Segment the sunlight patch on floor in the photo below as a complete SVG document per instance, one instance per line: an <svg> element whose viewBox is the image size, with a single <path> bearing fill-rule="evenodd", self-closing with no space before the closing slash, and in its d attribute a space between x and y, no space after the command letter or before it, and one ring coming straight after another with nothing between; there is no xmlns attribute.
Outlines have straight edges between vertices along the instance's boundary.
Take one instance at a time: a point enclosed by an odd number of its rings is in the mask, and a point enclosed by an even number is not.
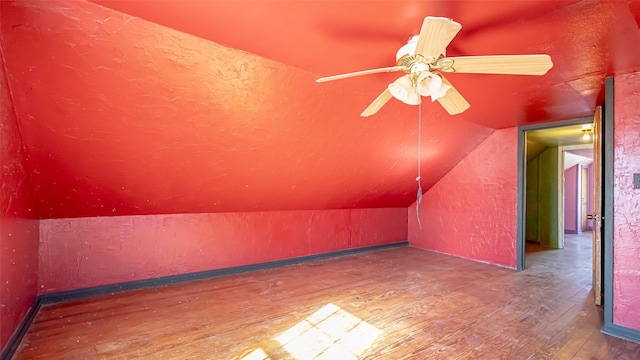
<svg viewBox="0 0 640 360"><path fill-rule="evenodd" d="M268 360L270 359L268 355L260 348L257 348L250 353L243 357L242 356L242 360Z"/></svg>
<svg viewBox="0 0 640 360"><path fill-rule="evenodd" d="M323 359L357 359L373 342L383 332L335 305L330 303L280 335L275 339L292 355L298 360Z"/></svg>
<svg viewBox="0 0 640 360"><path fill-rule="evenodd" d="M333 304L329 303L302 321L298 323L275 338L290 354L298 360L357 360L361 354L370 347L382 331ZM246 360L267 360L271 358L259 347L241 359Z"/></svg>

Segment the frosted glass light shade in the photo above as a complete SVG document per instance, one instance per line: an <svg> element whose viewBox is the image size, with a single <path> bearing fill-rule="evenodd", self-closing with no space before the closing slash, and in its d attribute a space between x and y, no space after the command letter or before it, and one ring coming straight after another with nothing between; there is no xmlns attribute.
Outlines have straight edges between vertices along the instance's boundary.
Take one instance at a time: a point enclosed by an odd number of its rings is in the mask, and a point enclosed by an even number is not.
<svg viewBox="0 0 640 360"><path fill-rule="evenodd" d="M423 71L418 77L416 88L418 93L423 96L431 96L432 102L445 95L447 91L451 88L449 85L443 83L442 79L439 75L432 73L429 71Z"/></svg>
<svg viewBox="0 0 640 360"><path fill-rule="evenodd" d="M409 75L405 75L395 81L388 86L388 88L392 95L397 99L409 105L416 105L420 104L421 100L420 96L416 89L413 85L411 79Z"/></svg>

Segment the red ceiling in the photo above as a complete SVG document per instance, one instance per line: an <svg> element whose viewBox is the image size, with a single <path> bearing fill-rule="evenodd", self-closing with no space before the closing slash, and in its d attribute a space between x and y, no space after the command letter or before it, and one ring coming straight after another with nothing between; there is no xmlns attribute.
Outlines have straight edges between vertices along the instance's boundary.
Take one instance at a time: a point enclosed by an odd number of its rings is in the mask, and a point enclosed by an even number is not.
<svg viewBox="0 0 640 360"><path fill-rule="evenodd" d="M415 199L417 156L417 109L392 99L377 115L364 119L358 115L398 74L380 74L321 84L313 82L320 76L393 65L395 51L417 32L426 15L451 17L464 26L447 50L449 55L550 53L555 67L544 77L456 74L447 76L472 106L462 115L448 116L435 102L422 104L422 187L428 189L496 128L589 116L602 100L604 77L640 70L639 2L609 1L232 1L97 1L93 3L77 1L0 1L2 53L6 61L8 81L20 126L39 215L44 218L136 214L408 206Z"/></svg>

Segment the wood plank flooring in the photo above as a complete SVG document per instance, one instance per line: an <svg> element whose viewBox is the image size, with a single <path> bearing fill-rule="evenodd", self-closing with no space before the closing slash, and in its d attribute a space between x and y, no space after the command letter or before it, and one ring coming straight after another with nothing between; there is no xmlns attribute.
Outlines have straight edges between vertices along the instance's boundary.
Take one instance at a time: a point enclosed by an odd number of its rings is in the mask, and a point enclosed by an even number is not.
<svg viewBox="0 0 640 360"><path fill-rule="evenodd" d="M591 288L591 240L588 234L567 236L565 250L546 250L530 246L526 259L527 270L520 272L412 248L390 249L245 274L130 292L47 306L41 309L13 359L298 359L620 359L640 359L640 345L601 334L602 313L593 303Z"/></svg>

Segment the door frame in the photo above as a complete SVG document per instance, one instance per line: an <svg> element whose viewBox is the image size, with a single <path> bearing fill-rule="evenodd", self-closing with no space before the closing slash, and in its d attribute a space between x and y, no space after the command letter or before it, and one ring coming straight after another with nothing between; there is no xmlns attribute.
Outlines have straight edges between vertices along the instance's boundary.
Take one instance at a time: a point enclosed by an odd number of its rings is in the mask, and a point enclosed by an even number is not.
<svg viewBox="0 0 640 360"><path fill-rule="evenodd" d="M613 326L613 206L614 204L613 199L614 185L613 181L614 171L614 77L607 77L605 80L605 103L603 104L602 121L602 141L604 142L602 158L602 204L603 228L601 241L603 249L602 268L602 276L604 295L602 300L604 311L604 323L603 332L616 336L620 336L615 329L612 331L608 329Z"/></svg>
<svg viewBox="0 0 640 360"><path fill-rule="evenodd" d="M526 167L527 163L526 144L526 131L545 129L586 124L590 124L594 121L592 117L584 117L575 119L556 122L521 126L518 129L518 158L517 181L518 185L517 190L517 216L516 251L517 255L516 262L516 270L521 271L525 269L525 234L526 178ZM564 162L564 153L560 151L562 147L560 147L558 156L559 160L559 165ZM564 202L564 197L559 195L559 208ZM559 176L558 180L562 185L563 176ZM560 186L561 189L564 194L563 186Z"/></svg>

